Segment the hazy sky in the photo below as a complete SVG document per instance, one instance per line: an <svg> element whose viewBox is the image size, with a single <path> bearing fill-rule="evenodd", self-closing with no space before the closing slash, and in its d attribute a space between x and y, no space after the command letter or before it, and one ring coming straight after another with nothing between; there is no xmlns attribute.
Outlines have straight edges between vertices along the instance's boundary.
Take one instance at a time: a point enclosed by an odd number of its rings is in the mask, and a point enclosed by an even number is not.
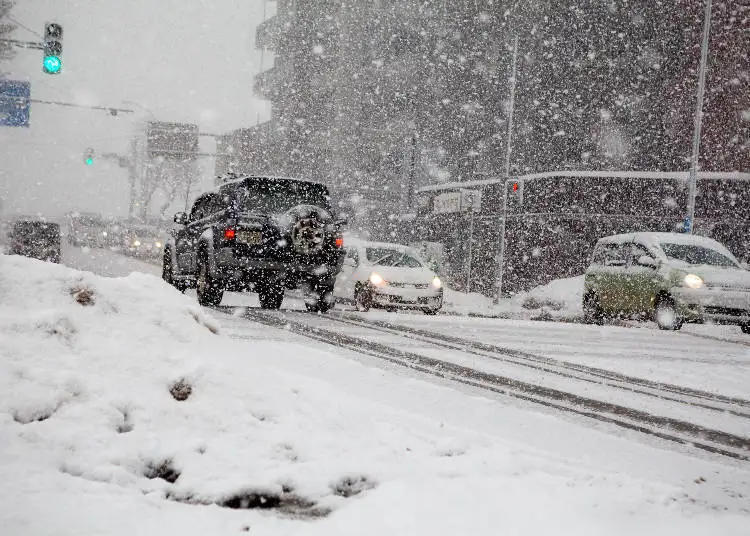
<svg viewBox="0 0 750 536"><path fill-rule="evenodd" d="M258 71L261 55L254 47L255 27L263 20L264 0L19 0L11 16L40 34L45 21L58 21L64 26L63 74L56 76L42 74L40 50L19 50L11 64L4 67L12 79L31 80L32 98L137 109L136 113L113 117L105 112L32 103L31 125L28 129L0 127L0 196L3 202L2 212L61 214L74 208L123 215L127 212L127 171L100 159L91 168L82 164L82 151L90 146L100 152L126 150L128 139L149 115L145 110L122 101L134 101L149 110L160 120L195 122L206 132L221 132L253 124L268 117L269 105L252 97L253 75ZM210 184L213 159L203 159L204 183ZM39 40L36 36L19 27L13 37L24 40ZM213 140L204 138L204 150L214 150ZM268 13L272 13L273 3L268 3ZM266 68L271 59L266 55Z"/></svg>

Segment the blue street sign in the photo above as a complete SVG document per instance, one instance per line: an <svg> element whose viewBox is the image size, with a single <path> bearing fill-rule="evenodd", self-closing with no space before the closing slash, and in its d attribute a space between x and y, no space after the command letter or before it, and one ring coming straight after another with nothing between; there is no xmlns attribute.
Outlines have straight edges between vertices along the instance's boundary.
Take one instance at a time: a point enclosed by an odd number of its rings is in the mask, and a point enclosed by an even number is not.
<svg viewBox="0 0 750 536"><path fill-rule="evenodd" d="M689 233L691 230L692 225L691 218L689 217L685 217L683 222L683 226L684 232Z"/></svg>
<svg viewBox="0 0 750 536"><path fill-rule="evenodd" d="M15 127L22 126L28 127L29 123L31 96L30 95L30 83L25 81L5 80L0 78L0 126L11 126Z"/></svg>

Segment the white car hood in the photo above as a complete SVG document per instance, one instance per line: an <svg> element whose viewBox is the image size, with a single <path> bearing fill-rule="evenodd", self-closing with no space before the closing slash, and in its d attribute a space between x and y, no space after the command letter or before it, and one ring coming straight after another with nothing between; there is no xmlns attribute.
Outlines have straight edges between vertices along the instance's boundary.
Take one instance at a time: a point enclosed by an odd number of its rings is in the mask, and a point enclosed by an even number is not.
<svg viewBox="0 0 750 536"><path fill-rule="evenodd" d="M708 265L693 265L679 268L683 271L696 274L702 278L708 287L718 287L742 289L750 290L750 271L738 268L733 268L729 267L725 268Z"/></svg>
<svg viewBox="0 0 750 536"><path fill-rule="evenodd" d="M416 284L420 284L431 283L436 275L432 271L426 268L414 268L398 267L374 265L370 267L372 271L379 274L385 280L389 282Z"/></svg>

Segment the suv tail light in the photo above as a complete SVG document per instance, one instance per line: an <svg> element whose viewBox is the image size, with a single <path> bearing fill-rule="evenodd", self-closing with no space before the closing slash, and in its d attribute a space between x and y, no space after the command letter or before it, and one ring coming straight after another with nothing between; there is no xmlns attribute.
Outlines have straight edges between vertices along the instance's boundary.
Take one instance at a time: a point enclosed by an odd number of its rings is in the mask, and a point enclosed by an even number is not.
<svg viewBox="0 0 750 536"><path fill-rule="evenodd" d="M336 237L335 242L335 246L338 248L342 248L344 244L344 240L343 237Z"/></svg>
<svg viewBox="0 0 750 536"><path fill-rule="evenodd" d="M236 233L235 229L225 229L224 232L224 238L227 240L231 240L235 239Z"/></svg>

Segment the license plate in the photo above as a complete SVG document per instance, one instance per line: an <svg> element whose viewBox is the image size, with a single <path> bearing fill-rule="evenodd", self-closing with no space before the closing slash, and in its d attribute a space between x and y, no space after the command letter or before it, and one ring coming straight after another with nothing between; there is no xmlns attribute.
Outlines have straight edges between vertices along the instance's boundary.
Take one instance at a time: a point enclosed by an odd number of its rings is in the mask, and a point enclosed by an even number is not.
<svg viewBox="0 0 750 536"><path fill-rule="evenodd" d="M236 238L237 241L245 244L252 245L258 245L262 244L262 235L260 231L253 231L241 230L237 231Z"/></svg>

